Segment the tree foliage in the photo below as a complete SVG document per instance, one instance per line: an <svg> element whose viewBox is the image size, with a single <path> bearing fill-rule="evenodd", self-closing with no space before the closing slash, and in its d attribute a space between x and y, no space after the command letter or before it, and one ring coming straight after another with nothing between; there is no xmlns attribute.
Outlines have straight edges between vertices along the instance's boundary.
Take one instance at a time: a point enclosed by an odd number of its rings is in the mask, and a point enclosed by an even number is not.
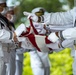
<svg viewBox="0 0 76 75"><path fill-rule="evenodd" d="M69 4L70 8L73 8L74 7L76 3L73 2L76 2L76 0L68 0L68 6Z"/></svg>

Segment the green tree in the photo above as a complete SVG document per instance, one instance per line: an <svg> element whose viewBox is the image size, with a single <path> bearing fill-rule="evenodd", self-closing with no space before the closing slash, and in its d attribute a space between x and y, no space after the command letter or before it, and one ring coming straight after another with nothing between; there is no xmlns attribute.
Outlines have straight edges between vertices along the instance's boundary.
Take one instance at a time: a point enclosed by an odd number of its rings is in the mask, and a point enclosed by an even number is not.
<svg viewBox="0 0 76 75"><path fill-rule="evenodd" d="M70 7L71 8L75 7L74 6L74 1L76 0L68 0L68 4Z"/></svg>

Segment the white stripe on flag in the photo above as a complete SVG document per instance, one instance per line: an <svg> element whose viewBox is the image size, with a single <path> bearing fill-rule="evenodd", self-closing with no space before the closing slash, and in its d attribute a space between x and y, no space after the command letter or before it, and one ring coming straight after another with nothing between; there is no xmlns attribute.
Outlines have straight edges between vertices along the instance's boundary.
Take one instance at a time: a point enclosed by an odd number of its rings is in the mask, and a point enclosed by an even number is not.
<svg viewBox="0 0 76 75"><path fill-rule="evenodd" d="M46 36L43 36L35 35L35 40L37 45L40 49L42 52L48 52L49 50L50 49L46 46L45 39Z"/></svg>

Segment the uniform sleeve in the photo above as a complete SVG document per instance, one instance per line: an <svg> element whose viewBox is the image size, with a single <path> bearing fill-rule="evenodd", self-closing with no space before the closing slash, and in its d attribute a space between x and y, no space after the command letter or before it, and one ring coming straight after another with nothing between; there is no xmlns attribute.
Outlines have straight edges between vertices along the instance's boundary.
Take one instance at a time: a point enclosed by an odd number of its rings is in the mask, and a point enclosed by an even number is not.
<svg viewBox="0 0 76 75"><path fill-rule="evenodd" d="M12 40L13 36L13 33L8 31L4 29L1 29L0 32L0 40L1 42L5 41L10 42L7 40Z"/></svg>
<svg viewBox="0 0 76 75"><path fill-rule="evenodd" d="M47 24L51 25L49 24L54 25L62 25L67 24L65 25L72 24L73 24L74 19L76 15L76 7L74 7L74 8L65 12L60 12L52 13L54 12L48 13L41 17L43 17L44 17L44 22L46 24ZM42 19L43 19L43 18L40 18ZM41 21L42 21L43 20L41 20Z"/></svg>
<svg viewBox="0 0 76 75"><path fill-rule="evenodd" d="M69 40L71 40L69 39L74 40L76 39L76 33L75 35L76 31L76 27L73 28L69 28L63 31L58 32L54 32L49 35L48 38L50 41L55 42L59 40L57 39L66 40L64 39ZM57 35L57 33L58 33L58 34Z"/></svg>
<svg viewBox="0 0 76 75"><path fill-rule="evenodd" d="M76 27L72 28L69 28L63 31L62 34L65 39L76 39Z"/></svg>
<svg viewBox="0 0 76 75"><path fill-rule="evenodd" d="M73 23L73 12L72 14L73 10L69 10L71 11L63 12L59 12L53 13L49 13L45 15L44 16L44 23L46 24L48 24L51 25L49 24L54 25L62 25L67 24L65 25Z"/></svg>

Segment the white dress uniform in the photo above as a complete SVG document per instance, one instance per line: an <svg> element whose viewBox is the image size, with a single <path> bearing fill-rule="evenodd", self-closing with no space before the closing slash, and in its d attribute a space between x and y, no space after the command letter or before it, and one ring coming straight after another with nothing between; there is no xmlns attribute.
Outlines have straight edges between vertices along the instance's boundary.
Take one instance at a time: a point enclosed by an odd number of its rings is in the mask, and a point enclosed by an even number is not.
<svg viewBox="0 0 76 75"><path fill-rule="evenodd" d="M52 32L55 31L53 32L58 31L60 31L61 29L61 31L65 29L74 27L74 25L76 17L76 8L75 6L72 10L65 12L64 12L50 13L46 14L42 17L44 17L44 23L48 25L47 28L48 29ZM76 75L76 63L75 65L76 61L75 52L74 45L74 41L72 40L67 40L67 42L70 41L69 46L70 47L72 48L71 53L71 54L74 58L73 67L73 75Z"/></svg>
<svg viewBox="0 0 76 75"><path fill-rule="evenodd" d="M10 52L10 54L8 62L6 64L7 66L6 75L15 75L15 69L16 67L15 62L16 54L15 56L16 52L16 44L13 42L9 43L8 44L9 47L8 48ZM16 29L12 26L14 26L13 23L10 22L12 30L10 31L14 32L15 30Z"/></svg>
<svg viewBox="0 0 76 75"><path fill-rule="evenodd" d="M74 25L76 18L76 7L73 8L73 9L66 12L62 12L50 13L46 14L42 16L41 21L42 22L45 24L46 24L47 29L53 32L54 31L60 31L61 29L61 31L65 29L74 27L76 25ZM74 46L74 40L70 39L72 40L66 40L68 41L72 41L67 44L70 44L69 48L70 46L72 48L71 52L71 56L72 55L74 59L73 66L73 75L76 75L76 64L75 66L76 60L75 61L76 57L74 56L76 56L76 52L73 46ZM31 17L32 20L36 22L38 21L38 17L34 14L31 14L27 12L24 12L24 15L27 15L29 19ZM56 40L55 37L53 41ZM74 38L76 37L71 37ZM41 16L40 15L40 17L41 17ZM44 18L44 19L43 20L43 18ZM74 34L74 36L75 36L75 35ZM51 39L51 41L52 41L52 40ZM65 44L65 43L64 42L64 44Z"/></svg>
<svg viewBox="0 0 76 75"><path fill-rule="evenodd" d="M16 56L15 61L16 59L15 64L16 62L16 68L15 75L22 75L23 67L23 53L28 51L27 47L26 46L27 42L26 44L27 41L28 40L23 37L18 37L18 39L21 43L22 41L22 47L21 47L17 49L16 50ZM20 27L20 29L21 29L21 28Z"/></svg>
<svg viewBox="0 0 76 75"><path fill-rule="evenodd" d="M8 51L7 46L8 44L6 44L11 42L14 41L13 37L14 37L14 33L13 32L9 30L9 23L8 23L8 20L3 16L0 13L0 75L4 75L2 71L3 71L3 69L5 65L5 62L8 62L9 56L10 53L5 52ZM0 0L0 3L6 3L6 0ZM17 30L15 31L16 35L17 35L18 32ZM23 30L22 31L20 31L20 34L23 32ZM24 30L25 30L25 26L24 26ZM2 13L5 11L1 12ZM18 34L18 35L20 35ZM20 26L19 26L20 27ZM8 56L7 55L8 55ZM6 56L7 56L7 57ZM8 58L7 57L8 57ZM12 66L13 66L13 65ZM12 72L12 71L11 71Z"/></svg>
<svg viewBox="0 0 76 75"><path fill-rule="evenodd" d="M10 41L9 43L2 43L3 45L2 44L3 49L4 59L4 65L2 75L14 75L15 73L15 52L16 46L14 42ZM13 26L11 24L11 28L13 29L9 30L9 31L13 32L14 30ZM8 72L8 70L9 70L9 71Z"/></svg>
<svg viewBox="0 0 76 75"><path fill-rule="evenodd" d="M4 42L3 47L4 48L6 49L3 50L4 56L4 65L2 75L14 75L15 73L15 44L14 43L10 43L6 44ZM8 70L9 70L9 71L8 72Z"/></svg>
<svg viewBox="0 0 76 75"><path fill-rule="evenodd" d="M16 65L16 47L15 47L15 43L9 43L9 50L12 50L10 51L10 56L9 57L10 57L9 62L7 63L7 74L6 75L15 75L15 72L17 67ZM15 31L15 26L14 26L14 22L16 18L16 16L14 15L14 6L9 6L6 14L7 19L10 21L11 30L13 32ZM21 72L22 67L19 72ZM19 30L18 32L22 30ZM19 75L19 74L16 74L16 75ZM12 12L12 13L11 12ZM21 28L21 27L20 27ZM21 63L21 62L20 62ZM19 65L20 66L20 65ZM19 69L19 68L18 68ZM3 74L4 75L4 74ZM21 74L20 75L21 75Z"/></svg>
<svg viewBox="0 0 76 75"><path fill-rule="evenodd" d="M0 61L1 59L0 66L0 75L1 75L3 69L4 61L8 62L7 61L8 58L5 59L5 54L6 52L4 51L7 51L7 42L8 44L11 40L12 42L12 32L9 32L9 30L7 26L8 22L7 19L0 14L0 26L1 24L0 29ZM9 55L8 52L7 55Z"/></svg>
<svg viewBox="0 0 76 75"><path fill-rule="evenodd" d="M31 46L31 43L29 41L28 42L30 46L29 46L30 48L27 48L25 47L25 49L31 49L31 50L35 50L35 51L30 51L29 53L30 53L31 65L34 75L49 75L50 74L50 62L49 62L48 53L45 53L45 52L39 52L33 46ZM39 33L44 34L46 33L46 30L44 30L43 25L41 25L41 23L40 24L36 23L35 27L38 27L36 28L38 30ZM18 60L19 60L19 57L18 57ZM20 28L21 29L21 28ZM26 46L26 45L25 45ZM23 47L24 48L24 47ZM35 61L35 62L34 62Z"/></svg>
<svg viewBox="0 0 76 75"><path fill-rule="evenodd" d="M34 51L28 52L30 53L31 67L34 75L50 75L50 63L48 55L48 52L40 52L35 49ZM35 21L33 24L36 29L37 30L39 34L45 34L46 32L47 31L43 28L43 24L39 23L35 23Z"/></svg>
<svg viewBox="0 0 76 75"><path fill-rule="evenodd" d="M15 58L16 62L15 61L16 65L16 68L15 75L22 75L23 65L23 55L24 51L23 53L24 49L22 48L20 48L16 50L16 60Z"/></svg>
<svg viewBox="0 0 76 75"><path fill-rule="evenodd" d="M23 61L23 58L22 57L24 56L20 54L23 54L23 52L26 52L27 50L24 49L24 48L16 48L16 44L12 44L12 45L10 43L11 47L10 48L11 49L11 52L10 52L10 59L8 64L8 69L7 70L8 70L8 74L7 75L21 75L22 74L22 67L23 67L23 63L22 62ZM20 34L19 31L21 31L22 28L21 28L23 26L24 29L25 31L25 28L24 25L19 26L18 28L15 30L15 32L19 33L18 36ZM17 58L17 54L19 54L20 56ZM22 38L21 38L22 41ZM22 31L22 32L24 32ZM20 30L19 29L20 29ZM18 38L18 37L17 37ZM24 41L25 42L25 41ZM12 47L12 48L11 48ZM15 48L16 48L16 49Z"/></svg>

